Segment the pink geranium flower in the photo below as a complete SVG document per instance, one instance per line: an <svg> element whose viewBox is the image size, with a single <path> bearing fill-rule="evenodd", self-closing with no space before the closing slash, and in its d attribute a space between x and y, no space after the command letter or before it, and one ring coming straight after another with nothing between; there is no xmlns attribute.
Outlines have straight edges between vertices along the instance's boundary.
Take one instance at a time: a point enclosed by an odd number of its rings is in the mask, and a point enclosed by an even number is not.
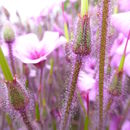
<svg viewBox="0 0 130 130"><path fill-rule="evenodd" d="M66 39L62 36L60 37L58 32L56 32L46 31L44 34L43 38L40 42L38 39L36 35L32 33L21 36L16 39L14 47L14 56L15 56L19 59L24 63L31 63L35 64L47 59L47 56L52 52L58 47L63 44L66 43Z"/></svg>
<svg viewBox="0 0 130 130"><path fill-rule="evenodd" d="M96 91L97 93L96 89L97 89L96 85L96 81L92 76L91 74L88 74L82 71L81 71L79 75L78 81L77 86L78 84L78 88L80 91L82 96L82 92L84 94L86 94L84 93L89 94L89 98L91 101L95 101L96 95Z"/></svg>
<svg viewBox="0 0 130 130"><path fill-rule="evenodd" d="M113 26L118 30L116 31L122 32L127 38L128 33L130 29L130 11L128 12L115 14L111 16L111 22Z"/></svg>

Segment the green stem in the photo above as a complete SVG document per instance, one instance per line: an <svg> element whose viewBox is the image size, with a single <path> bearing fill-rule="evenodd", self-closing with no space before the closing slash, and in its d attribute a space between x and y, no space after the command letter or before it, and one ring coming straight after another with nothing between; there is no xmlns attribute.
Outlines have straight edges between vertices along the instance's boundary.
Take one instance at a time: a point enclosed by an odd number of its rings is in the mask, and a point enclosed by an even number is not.
<svg viewBox="0 0 130 130"><path fill-rule="evenodd" d="M70 110L72 102L74 95L74 94L76 87L77 82L79 73L82 63L82 58L78 55L76 58L75 67L74 65L74 70L72 78L71 87L70 85L70 90L66 104L67 103L66 107L65 105L65 111L63 117L64 115L63 119L63 123L61 123L61 128L59 129L64 130L65 129L67 122Z"/></svg>
<svg viewBox="0 0 130 130"><path fill-rule="evenodd" d="M88 13L88 0L81 0L81 15L82 17Z"/></svg>
<svg viewBox="0 0 130 130"><path fill-rule="evenodd" d="M13 81L13 77L8 64L6 59L0 46L0 66L2 70L5 80L9 81Z"/></svg>
<svg viewBox="0 0 130 130"><path fill-rule="evenodd" d="M121 59L120 64L118 68L119 73L120 72L123 71L124 64L126 55L126 51L127 49L128 43L130 36L130 29L129 31L126 43L123 54Z"/></svg>
<svg viewBox="0 0 130 130"><path fill-rule="evenodd" d="M106 42L107 36L106 38L107 34L107 30L108 24L106 23L108 23L107 19L108 21L108 17L109 7L108 9L109 5L109 0L104 0L103 2L103 6L102 19L102 23L101 34L100 53L99 69L99 130L102 130L103 128L103 94L104 78L104 73L105 57L105 52Z"/></svg>

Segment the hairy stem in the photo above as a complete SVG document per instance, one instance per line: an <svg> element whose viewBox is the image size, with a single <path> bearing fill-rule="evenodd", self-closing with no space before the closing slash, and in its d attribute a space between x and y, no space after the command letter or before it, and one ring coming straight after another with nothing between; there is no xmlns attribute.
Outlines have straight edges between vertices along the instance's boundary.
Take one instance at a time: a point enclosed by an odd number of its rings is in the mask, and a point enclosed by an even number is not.
<svg viewBox="0 0 130 130"><path fill-rule="evenodd" d="M102 130L103 128L103 94L104 78L104 73L105 57L105 49L106 45L107 33L108 22L107 19L108 21L108 17L109 7L108 9L109 5L109 0L104 0L103 2L103 6L102 19L102 23L101 34L100 49L100 54L99 69L99 130Z"/></svg>
<svg viewBox="0 0 130 130"><path fill-rule="evenodd" d="M67 103L65 107L65 111L63 117L64 115L63 120L63 122L61 127L60 130L65 130L65 129L67 122L70 110L72 102L74 95L74 94L76 87L77 82L80 69L82 64L82 60L81 56L78 55L76 58L75 66L74 67L74 71L72 77L71 86L70 87L70 91L68 96Z"/></svg>
<svg viewBox="0 0 130 130"><path fill-rule="evenodd" d="M12 70L13 76L17 73L16 72L14 61L13 53L12 49L12 45L10 44L8 44L9 56Z"/></svg>
<svg viewBox="0 0 130 130"><path fill-rule="evenodd" d="M23 119L23 121L28 129L29 130L33 130L32 126L27 116L26 111L24 108L23 110L21 110L19 111Z"/></svg>

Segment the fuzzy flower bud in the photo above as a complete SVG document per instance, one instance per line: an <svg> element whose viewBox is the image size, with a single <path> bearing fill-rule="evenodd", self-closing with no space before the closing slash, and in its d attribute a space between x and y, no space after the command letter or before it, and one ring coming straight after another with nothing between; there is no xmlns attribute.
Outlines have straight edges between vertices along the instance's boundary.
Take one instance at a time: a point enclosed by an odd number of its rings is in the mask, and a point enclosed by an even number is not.
<svg viewBox="0 0 130 130"><path fill-rule="evenodd" d="M13 28L12 29L11 25L7 24L8 25L5 25L3 32L5 42L8 43L12 43L15 39L15 34Z"/></svg>
<svg viewBox="0 0 130 130"><path fill-rule="evenodd" d="M109 90L108 90L111 95L115 96L119 96L121 93L122 79L122 72L117 72L119 73L115 73L112 79L112 81L110 85Z"/></svg>
<svg viewBox="0 0 130 130"><path fill-rule="evenodd" d="M74 39L73 50L75 54L84 55L88 55L90 53L91 49L91 41L90 26L90 20L88 16L89 15L84 15L83 17L79 17L78 21L77 26L76 34Z"/></svg>
<svg viewBox="0 0 130 130"><path fill-rule="evenodd" d="M29 101L27 94L23 89L20 83L15 79L13 81L9 81L5 84L7 84L7 86L9 93L9 98L10 102L14 108L16 110L20 110L24 109L27 105Z"/></svg>

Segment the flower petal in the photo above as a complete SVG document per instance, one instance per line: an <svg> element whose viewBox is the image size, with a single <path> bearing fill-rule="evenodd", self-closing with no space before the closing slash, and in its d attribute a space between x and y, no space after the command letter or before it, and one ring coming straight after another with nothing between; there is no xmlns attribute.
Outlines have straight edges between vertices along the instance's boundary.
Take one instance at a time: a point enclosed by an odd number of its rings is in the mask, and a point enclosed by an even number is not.
<svg viewBox="0 0 130 130"><path fill-rule="evenodd" d="M127 38L128 33L130 29L130 11L128 12L115 14L111 16L111 22L114 27L120 32L122 32Z"/></svg>

